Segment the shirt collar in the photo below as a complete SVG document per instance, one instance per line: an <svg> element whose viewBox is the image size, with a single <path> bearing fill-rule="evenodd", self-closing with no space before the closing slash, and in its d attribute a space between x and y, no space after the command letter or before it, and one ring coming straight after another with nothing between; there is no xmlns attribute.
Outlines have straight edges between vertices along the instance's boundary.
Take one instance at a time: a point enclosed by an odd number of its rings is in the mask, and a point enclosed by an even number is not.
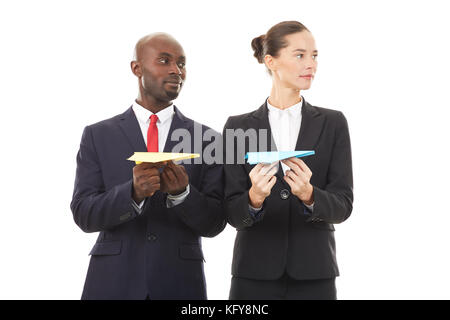
<svg viewBox="0 0 450 320"><path fill-rule="evenodd" d="M150 119L149 121L150 116L154 114L149 110L145 108L141 105L134 101L132 105L133 110L139 122L146 123L150 121ZM158 122L162 124L170 119L172 119L174 112L174 106L173 104L156 113L158 117Z"/></svg>
<svg viewBox="0 0 450 320"><path fill-rule="evenodd" d="M301 101L298 103L287 108L283 110L275 107L270 104L268 98L267 101L267 105L269 113L272 113L277 115L281 115L281 114L286 112L292 117L297 118L301 116L301 111L304 99L305 98L301 97Z"/></svg>

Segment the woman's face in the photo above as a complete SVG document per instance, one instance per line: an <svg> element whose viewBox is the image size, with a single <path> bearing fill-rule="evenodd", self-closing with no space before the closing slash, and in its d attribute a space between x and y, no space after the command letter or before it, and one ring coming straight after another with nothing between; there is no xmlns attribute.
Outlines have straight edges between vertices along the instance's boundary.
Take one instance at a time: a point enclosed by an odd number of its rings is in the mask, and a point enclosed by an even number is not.
<svg viewBox="0 0 450 320"><path fill-rule="evenodd" d="M288 42L288 46L280 50L277 57L273 57L267 54L265 59L266 64L272 72L274 80L284 87L296 90L304 90L309 89L314 78L317 68L317 51L314 38L310 32L305 30L306 31L299 32L285 36L285 40Z"/></svg>

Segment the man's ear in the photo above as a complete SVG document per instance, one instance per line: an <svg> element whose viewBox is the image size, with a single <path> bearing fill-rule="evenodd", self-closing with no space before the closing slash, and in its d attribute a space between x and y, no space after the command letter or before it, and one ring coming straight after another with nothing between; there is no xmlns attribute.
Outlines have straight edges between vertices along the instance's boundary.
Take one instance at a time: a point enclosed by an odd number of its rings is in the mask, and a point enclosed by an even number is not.
<svg viewBox="0 0 450 320"><path fill-rule="evenodd" d="M274 71L276 71L277 64L275 60L272 56L267 54L266 56L265 54L264 60L266 67L273 72Z"/></svg>
<svg viewBox="0 0 450 320"><path fill-rule="evenodd" d="M131 67L131 69L134 75L138 77L142 77L142 71L140 63L137 61L131 61L130 65Z"/></svg>

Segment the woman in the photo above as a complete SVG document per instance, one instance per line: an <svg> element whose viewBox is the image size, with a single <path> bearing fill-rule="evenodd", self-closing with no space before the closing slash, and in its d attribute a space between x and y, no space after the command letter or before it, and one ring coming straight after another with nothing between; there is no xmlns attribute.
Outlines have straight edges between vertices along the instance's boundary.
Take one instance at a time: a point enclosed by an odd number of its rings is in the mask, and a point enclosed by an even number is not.
<svg viewBox="0 0 450 320"><path fill-rule="evenodd" d="M353 190L350 138L346 119L340 111L311 106L300 94L301 90L309 89L317 68L317 52L313 36L305 26L295 21L285 21L274 26L265 34L253 39L251 44L257 61L265 64L272 77L273 84L270 95L261 107L250 113L230 117L225 126L227 164L230 157L237 161L239 150L251 151L251 143L240 144L236 133L233 140L226 133L228 129L258 130L258 140L255 144L259 151L267 151L263 146L272 142L279 151L314 150L316 154L302 159L288 158L272 171L270 166L260 164L254 165L233 163L225 165L225 200L228 222L237 229L233 259L230 299L336 299L335 277L339 275L335 253L334 224L344 222L352 212ZM262 129L268 130L267 141L259 141L263 138Z"/></svg>

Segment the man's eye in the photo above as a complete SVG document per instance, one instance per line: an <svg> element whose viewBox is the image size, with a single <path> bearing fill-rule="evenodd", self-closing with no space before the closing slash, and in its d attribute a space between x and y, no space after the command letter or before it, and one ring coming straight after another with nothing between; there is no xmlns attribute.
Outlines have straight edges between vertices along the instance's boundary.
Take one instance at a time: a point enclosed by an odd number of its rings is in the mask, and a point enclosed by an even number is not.
<svg viewBox="0 0 450 320"><path fill-rule="evenodd" d="M179 69L180 68L184 68L186 64L183 62L179 63L178 64Z"/></svg>
<svg viewBox="0 0 450 320"><path fill-rule="evenodd" d="M160 62L164 64L168 63L168 59L166 58L160 58L159 61Z"/></svg>

